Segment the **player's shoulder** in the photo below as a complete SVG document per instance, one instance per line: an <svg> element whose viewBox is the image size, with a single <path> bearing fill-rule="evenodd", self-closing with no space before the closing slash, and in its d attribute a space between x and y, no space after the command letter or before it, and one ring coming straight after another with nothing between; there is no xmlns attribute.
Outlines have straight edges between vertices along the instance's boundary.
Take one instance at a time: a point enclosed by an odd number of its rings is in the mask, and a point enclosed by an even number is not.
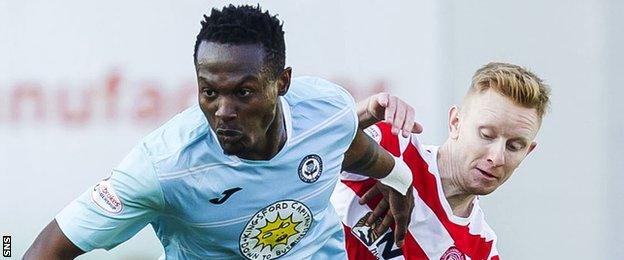
<svg viewBox="0 0 624 260"><path fill-rule="evenodd" d="M319 105L325 103L332 103L338 106L345 107L343 106L355 104L354 103L352 96L342 87L330 81L319 77L309 76L303 76L299 77L296 77L292 79L290 87L285 97L288 102L291 106L295 106L300 103L318 103Z"/></svg>
<svg viewBox="0 0 624 260"><path fill-rule="evenodd" d="M495 232L491 226L487 222L484 213L482 209L478 204L478 196L475 205L477 208L477 214L470 220L469 229L470 233L475 234L479 234L479 236L483 237L487 242L491 242L490 253L488 259L499 259L497 258L493 258L494 256L498 256L499 254L497 247L498 242L498 238Z"/></svg>
<svg viewBox="0 0 624 260"><path fill-rule="evenodd" d="M473 206L473 211L468 221L468 233L470 234L477 235L485 240L486 243L479 243L475 246L479 246L479 250L489 250L489 253L487 259L493 260L494 259L499 259L498 257L499 253L497 248L498 240L497 235L491 227L487 222L485 218L484 212L479 205L479 197L476 197Z"/></svg>
<svg viewBox="0 0 624 260"><path fill-rule="evenodd" d="M209 133L209 126L198 104L194 104L173 117L161 126L144 137L141 141L145 148L146 152L152 158L156 160L160 158L166 157L183 149Z"/></svg>
<svg viewBox="0 0 624 260"><path fill-rule="evenodd" d="M342 144L346 143L350 144L357 128L357 115L355 109L355 102L350 94L343 88L329 81L316 77L295 77L291 82L290 89L283 98L287 105L292 122L293 136L292 143L296 140L302 140L306 138L322 138L315 141L323 140L330 142L336 142ZM331 132L341 134L333 135L327 135L325 129L330 129ZM334 139L329 140L334 137L341 137L340 141Z"/></svg>

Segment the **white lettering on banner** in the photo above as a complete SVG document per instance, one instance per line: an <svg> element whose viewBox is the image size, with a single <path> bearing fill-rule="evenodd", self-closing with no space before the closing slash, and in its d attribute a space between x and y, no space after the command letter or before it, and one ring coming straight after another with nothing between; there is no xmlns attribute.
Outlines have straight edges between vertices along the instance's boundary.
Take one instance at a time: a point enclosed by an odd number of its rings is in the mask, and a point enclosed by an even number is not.
<svg viewBox="0 0 624 260"><path fill-rule="evenodd" d="M0 100L6 100L0 103L0 123L9 126L32 122L76 126L84 126L102 123L121 123L136 124L141 126L152 127L165 121L176 113L181 111L196 101L196 84L194 79L182 82L175 88L165 87L156 80L142 80L138 81L126 79L120 72L114 71L107 74L101 82L91 83L78 83L90 86L86 88L73 87L76 83L68 85L48 85L40 83L36 80L24 80L11 84L0 82ZM352 81L339 76L333 81L348 90L357 101L372 94L384 91L388 91L389 87L385 80L379 79L363 86L357 85Z"/></svg>

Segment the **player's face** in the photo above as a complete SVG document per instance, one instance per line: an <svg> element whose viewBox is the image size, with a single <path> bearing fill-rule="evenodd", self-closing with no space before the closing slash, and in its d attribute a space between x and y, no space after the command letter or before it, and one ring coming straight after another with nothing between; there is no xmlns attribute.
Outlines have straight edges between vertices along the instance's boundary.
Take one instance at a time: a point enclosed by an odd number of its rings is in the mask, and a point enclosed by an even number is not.
<svg viewBox="0 0 624 260"><path fill-rule="evenodd" d="M267 140L267 132L276 118L276 106L280 92L277 82L268 80L264 67L265 52L261 45L257 44L235 45L223 44L204 41L200 45L197 51L197 59L196 68L199 91L199 104L211 127L216 134L222 148L226 154L235 155L244 158L254 158L256 153L262 153L262 148L273 140Z"/></svg>
<svg viewBox="0 0 624 260"><path fill-rule="evenodd" d="M482 93L475 93L471 98L467 100L459 114L455 108L455 116L452 108L450 119L451 137L455 143L457 153L454 155L454 161L458 163L460 185L468 193L478 195L484 195L492 192L508 179L521 162L536 146L534 139L538 131L540 123L535 109L527 108L514 104L512 100L503 96L492 90L488 90Z"/></svg>

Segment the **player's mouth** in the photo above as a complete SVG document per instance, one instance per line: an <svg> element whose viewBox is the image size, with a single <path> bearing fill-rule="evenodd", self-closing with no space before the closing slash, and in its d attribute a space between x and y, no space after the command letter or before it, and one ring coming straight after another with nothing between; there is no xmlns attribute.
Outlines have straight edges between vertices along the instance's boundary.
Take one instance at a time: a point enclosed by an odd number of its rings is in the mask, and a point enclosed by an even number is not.
<svg viewBox="0 0 624 260"><path fill-rule="evenodd" d="M498 177L494 175L489 172L482 170L478 168L475 169L480 172L482 176L484 176L486 179L491 180L497 180L498 178Z"/></svg>
<svg viewBox="0 0 624 260"><path fill-rule="evenodd" d="M238 140L242 137L242 132L237 130L231 129L219 128L215 130L217 135L222 141L227 142L234 142Z"/></svg>

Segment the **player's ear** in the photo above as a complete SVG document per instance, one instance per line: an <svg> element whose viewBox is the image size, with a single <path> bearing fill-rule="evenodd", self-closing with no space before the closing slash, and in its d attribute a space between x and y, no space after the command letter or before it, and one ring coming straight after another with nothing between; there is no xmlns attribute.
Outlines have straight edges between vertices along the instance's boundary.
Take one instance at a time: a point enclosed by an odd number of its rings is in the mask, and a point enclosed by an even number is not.
<svg viewBox="0 0 624 260"><path fill-rule="evenodd" d="M290 67L286 67L282 72L279 77L277 81L278 93L278 95L282 96L286 94L288 90L290 85L292 72L292 68Z"/></svg>
<svg viewBox="0 0 624 260"><path fill-rule="evenodd" d="M459 108L455 105L449 109L448 129L449 127L449 137L453 139L457 139L459 135L459 125L460 121L459 114Z"/></svg>

